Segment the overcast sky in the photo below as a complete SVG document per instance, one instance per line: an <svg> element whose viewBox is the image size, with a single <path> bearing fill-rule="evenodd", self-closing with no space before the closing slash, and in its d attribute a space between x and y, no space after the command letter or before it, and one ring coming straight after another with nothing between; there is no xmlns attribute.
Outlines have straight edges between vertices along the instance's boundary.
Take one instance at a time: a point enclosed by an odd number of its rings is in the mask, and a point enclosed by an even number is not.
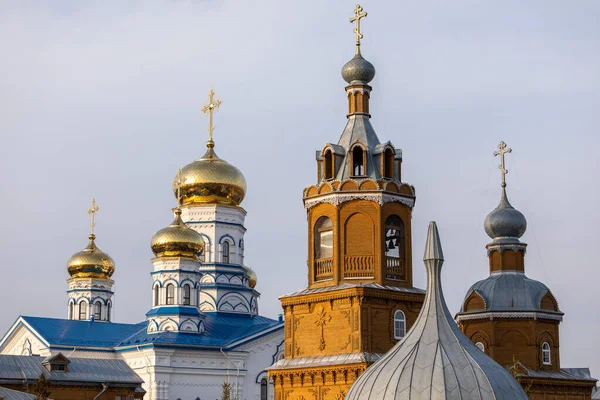
<svg viewBox="0 0 600 400"><path fill-rule="evenodd" d="M246 262L257 271L261 313L274 318L282 311L277 296L306 287L306 215L302 203L302 189L316 182L315 150L337 140L345 124L346 99L340 69L354 54L354 38L349 20L356 1L97 1L0 1L0 174L0 249L2 256L0 331L4 332L19 315L67 317L67 259L86 245L89 221L86 211L94 195L100 207L96 222L97 245L115 259L115 321L140 322L151 305L151 236L171 221L174 200L170 185L177 169L205 153L207 119L200 112L211 83L223 104L215 116L217 153L243 171L249 187L243 206L247 211ZM369 15L363 22L363 55L375 65L371 110L378 137L404 150L403 180L416 186L417 200L413 216L414 285L424 287L425 271L421 260L428 221L437 220L446 259L442 280L450 311L457 312L469 285L488 276L483 219L499 202L500 176L493 153L501 139L514 150L507 158L509 199L528 219L526 273L550 286L565 316L560 330L562 367L588 367L600 378L600 314L598 310L600 214L598 210L600 126L600 1L457 1L369 1L362 4Z"/></svg>

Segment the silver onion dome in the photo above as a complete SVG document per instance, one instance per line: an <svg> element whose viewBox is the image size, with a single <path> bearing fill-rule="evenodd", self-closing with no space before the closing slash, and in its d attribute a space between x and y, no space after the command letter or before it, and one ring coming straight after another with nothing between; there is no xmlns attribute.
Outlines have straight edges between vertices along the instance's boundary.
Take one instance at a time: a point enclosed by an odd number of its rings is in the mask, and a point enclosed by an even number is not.
<svg viewBox="0 0 600 400"><path fill-rule="evenodd" d="M344 80L350 84L357 83L368 83L374 78L375 74L375 67L368 61L364 59L360 53L357 53L354 57L343 66L341 73Z"/></svg>
<svg viewBox="0 0 600 400"><path fill-rule="evenodd" d="M443 254L438 232L435 222L430 222L424 259L427 272L427 292L423 307L415 323L407 335L384 356L367 369L354 383L345 398L347 400L401 400L434 399L457 400L464 399L491 400L526 400L527 396L517 381L502 367L473 344L459 329L447 308L442 291L441 280L441 269L443 262Z"/></svg>
<svg viewBox="0 0 600 400"><path fill-rule="evenodd" d="M502 187L502 194L500 202L496 208L488 214L485 220L484 225L485 230L489 237L493 239L506 238L520 238L525 233L527 226L527 222L525 216L519 211L512 207L512 206L508 200L505 187Z"/></svg>

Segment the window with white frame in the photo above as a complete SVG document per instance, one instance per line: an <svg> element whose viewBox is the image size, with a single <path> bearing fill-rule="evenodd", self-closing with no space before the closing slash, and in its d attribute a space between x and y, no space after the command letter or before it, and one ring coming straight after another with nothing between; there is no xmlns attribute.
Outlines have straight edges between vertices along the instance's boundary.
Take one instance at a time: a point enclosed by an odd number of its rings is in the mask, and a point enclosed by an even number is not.
<svg viewBox="0 0 600 400"><path fill-rule="evenodd" d="M230 263L230 245L228 241L224 241L222 244L222 263Z"/></svg>
<svg viewBox="0 0 600 400"><path fill-rule="evenodd" d="M542 345L542 361L544 365L551 365L551 350L550 346L548 342L544 342Z"/></svg>
<svg viewBox="0 0 600 400"><path fill-rule="evenodd" d="M88 305L86 301L83 301L79 303L79 320L86 320L87 318L87 311Z"/></svg>
<svg viewBox="0 0 600 400"><path fill-rule="evenodd" d="M172 284L168 284L166 287L166 304L169 305L173 305L174 303L174 285Z"/></svg>
<svg viewBox="0 0 600 400"><path fill-rule="evenodd" d="M190 305L191 303L191 289L189 284L185 284L183 287L183 305Z"/></svg>
<svg viewBox="0 0 600 400"><path fill-rule="evenodd" d="M406 334L406 319L405 315L401 310L397 310L394 314L394 338L398 340L401 340Z"/></svg>
<svg viewBox="0 0 600 400"><path fill-rule="evenodd" d="M102 308L101 302L99 301L98 301L94 303L94 320L101 320Z"/></svg>

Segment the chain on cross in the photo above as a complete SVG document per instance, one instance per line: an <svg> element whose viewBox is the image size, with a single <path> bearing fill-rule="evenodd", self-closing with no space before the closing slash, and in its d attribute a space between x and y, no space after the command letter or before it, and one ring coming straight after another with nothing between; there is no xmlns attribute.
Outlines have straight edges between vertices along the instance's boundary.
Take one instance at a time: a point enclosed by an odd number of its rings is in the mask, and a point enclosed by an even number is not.
<svg viewBox="0 0 600 400"><path fill-rule="evenodd" d="M357 52L359 52L360 45L360 41L363 37L363 35L360 31L360 20L365 17L367 17L367 12L363 12L363 7L361 7L358 3L354 11L355 16L350 19L351 24L352 23L356 22L356 26L353 32L356 34L356 40Z"/></svg>
<svg viewBox="0 0 600 400"><path fill-rule="evenodd" d="M204 105L201 111L206 114L207 112L209 115L209 142L212 142L213 132L214 128L213 123L213 112L222 104L222 100L215 100L214 97L215 93L211 87L209 94L209 99L208 103Z"/></svg>
<svg viewBox="0 0 600 400"><path fill-rule="evenodd" d="M90 226L91 235L94 235L95 219L95 214L99 211L99 207L96 203L94 197L92 200L91 208L88 209L88 213L91 217L91 221Z"/></svg>
<svg viewBox="0 0 600 400"><path fill-rule="evenodd" d="M509 171L505 168L505 154L510 152L511 154L512 150L511 148L507 148L507 144L504 142L502 140L498 146L499 150L494 152L494 156L496 156L500 155L501 160L501 164L497 167L501 170L502 178L502 187L506 187L506 183L505 178Z"/></svg>

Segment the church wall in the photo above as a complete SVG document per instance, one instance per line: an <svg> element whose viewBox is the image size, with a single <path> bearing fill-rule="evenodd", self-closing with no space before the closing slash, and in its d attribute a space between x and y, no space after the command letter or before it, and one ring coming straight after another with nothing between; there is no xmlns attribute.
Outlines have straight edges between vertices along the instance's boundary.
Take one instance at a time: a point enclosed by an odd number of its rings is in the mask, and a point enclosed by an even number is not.
<svg viewBox="0 0 600 400"><path fill-rule="evenodd" d="M34 333L29 330L26 326L21 325L16 328L5 342L0 349L0 354L11 355L35 355L46 356L50 355L50 352L46 345L39 340Z"/></svg>

